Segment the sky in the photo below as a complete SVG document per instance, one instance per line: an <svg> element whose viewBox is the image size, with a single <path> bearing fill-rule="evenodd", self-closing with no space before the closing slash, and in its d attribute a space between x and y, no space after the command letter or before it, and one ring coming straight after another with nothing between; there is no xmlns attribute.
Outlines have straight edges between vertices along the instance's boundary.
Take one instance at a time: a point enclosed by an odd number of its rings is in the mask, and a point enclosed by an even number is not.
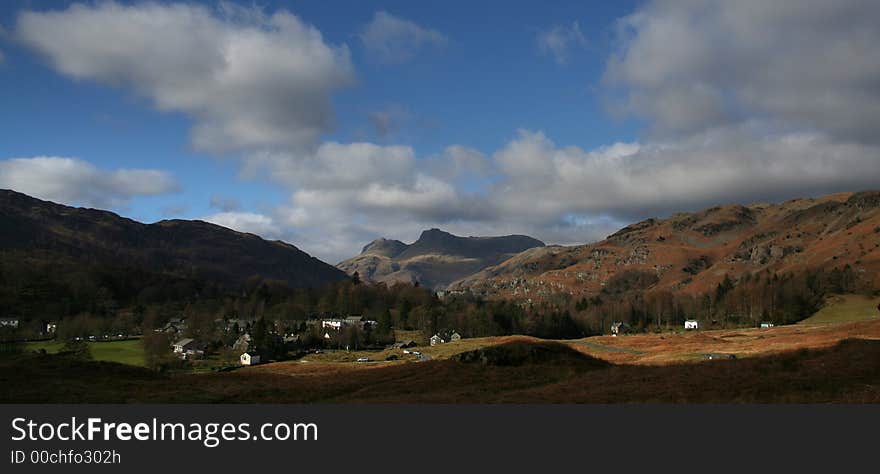
<svg viewBox="0 0 880 474"><path fill-rule="evenodd" d="M223 2L31 1L0 3L0 186L59 203L107 209L143 222L178 218L203 220L290 243L332 264L357 254L362 246L379 236L413 242L424 229L436 227L461 235L529 234L548 243L573 244L596 241L633 221L727 203L751 203L877 188L880 171L880 3L873 0L741 0L651 0L638 2L526 1L437 2L295 1Z"/></svg>

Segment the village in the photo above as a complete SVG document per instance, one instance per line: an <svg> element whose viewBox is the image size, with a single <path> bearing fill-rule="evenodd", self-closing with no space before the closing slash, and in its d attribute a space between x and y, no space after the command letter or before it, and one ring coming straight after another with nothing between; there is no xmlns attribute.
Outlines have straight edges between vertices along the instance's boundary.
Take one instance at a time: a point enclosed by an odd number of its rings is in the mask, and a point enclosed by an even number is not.
<svg viewBox="0 0 880 474"><path fill-rule="evenodd" d="M195 329L184 317L172 317L164 324L144 334L136 328L125 333L76 335L65 340L58 337L58 322L50 321L41 323L38 331L28 332L33 342L28 343L35 351L54 346L56 352L81 344L89 344L95 348L122 348L145 353L136 365L145 365L160 369L225 371L243 367L289 360L362 363L420 361L430 360L431 356L416 348L433 347L462 340L462 335L454 330L445 330L429 335L421 331L394 330L389 336L380 334L379 322L360 315L325 314L322 318L316 315L304 320L277 320L268 322L261 318L214 318L209 331L203 326ZM625 322L615 321L610 326L610 337L633 335L639 332ZM0 319L0 330L10 332L20 328L21 320L7 317ZM700 330L700 322L689 318L678 331L689 332ZM705 355L709 359L729 356L715 353ZM762 322L760 328L774 328L774 323Z"/></svg>
<svg viewBox="0 0 880 474"><path fill-rule="evenodd" d="M397 350L400 354L390 354L378 359L360 356L355 360L359 363L400 360L407 356L414 361L428 360L427 356L411 348L422 345L424 339L431 346L462 340L462 336L456 331L444 331L425 338L417 331L399 331L405 337L384 345L383 340L372 336L379 323L359 315L340 316L332 315L322 318L314 318L303 321L277 321L265 326L259 320L232 318L215 322L225 335L223 339L233 342L225 347L216 342L196 337L186 337L188 327L185 319L175 318L154 332L167 335L173 342L169 349L176 358L199 365L199 361L209 359L212 355L225 354L221 359L229 365L250 366L273 361L301 358L307 354L319 354L339 352L372 352L379 354ZM237 356L230 359L229 353Z"/></svg>

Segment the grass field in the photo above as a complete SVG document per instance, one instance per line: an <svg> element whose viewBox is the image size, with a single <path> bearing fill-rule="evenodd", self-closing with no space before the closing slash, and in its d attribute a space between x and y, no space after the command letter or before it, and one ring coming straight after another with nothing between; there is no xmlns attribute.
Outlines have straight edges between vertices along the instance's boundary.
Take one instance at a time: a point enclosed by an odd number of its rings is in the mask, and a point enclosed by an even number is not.
<svg viewBox="0 0 880 474"><path fill-rule="evenodd" d="M743 359L650 365L610 364L551 341L533 342L524 338L518 343L514 341L492 348L496 351L510 350L511 354L537 353L528 346L551 348L546 355L521 364L494 364L440 360L382 366L372 369L353 369L351 364L270 364L221 373L189 374L161 374L131 365L82 360L60 355L30 355L0 360L0 402L59 403L480 403L880 403L880 340L846 339L822 349L801 349ZM519 344L519 349L505 349L512 344Z"/></svg>
<svg viewBox="0 0 880 474"><path fill-rule="evenodd" d="M424 361L397 348L378 351L328 351L294 360L247 367L226 373L158 373L136 366L144 363L139 340L89 344L95 360L85 361L61 355L39 355L32 351L41 348L52 354L62 347L60 343L46 342L30 343L31 352L0 361L0 402L39 402L300 403L605 403L826 403L833 402L880 403L880 318L866 316L864 311L876 301L859 297L842 297L831 301L812 324L672 333L602 336L573 340L548 341L522 336L475 338L438 345L412 348L431 358ZM495 364L471 357L465 363L454 356L463 352L480 350L479 355L498 350L513 354L542 354L541 347L550 348L550 357L537 357L521 364ZM737 358L717 360L716 354L733 354ZM389 354L398 354L399 360L384 361ZM371 363L357 363L359 357L370 357Z"/></svg>
<svg viewBox="0 0 880 474"><path fill-rule="evenodd" d="M137 366L146 366L144 351L140 339L129 339L131 340L100 342L86 342L94 360L100 361L113 362ZM35 342L26 343L25 350L30 351L37 351L43 348L48 353L53 354L59 352L65 343L57 341L39 341Z"/></svg>
<svg viewBox="0 0 880 474"><path fill-rule="evenodd" d="M880 319L880 311L878 311L878 305L880 305L880 297L871 297L860 295L835 295L828 298L824 307L812 316L800 322L799 324L818 324L848 322Z"/></svg>

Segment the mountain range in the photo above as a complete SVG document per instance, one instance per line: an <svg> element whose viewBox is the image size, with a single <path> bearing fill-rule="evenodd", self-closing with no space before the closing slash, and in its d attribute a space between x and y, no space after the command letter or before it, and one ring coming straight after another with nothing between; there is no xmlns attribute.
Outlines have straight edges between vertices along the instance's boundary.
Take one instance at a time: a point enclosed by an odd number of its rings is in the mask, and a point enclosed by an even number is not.
<svg viewBox="0 0 880 474"><path fill-rule="evenodd" d="M254 275L284 282L293 287L318 287L347 278L345 273L311 256L292 245L279 241L267 241L253 234L243 233L199 220L164 220L151 224L144 224L104 210L71 207L37 199L11 190L0 190L0 246L5 264L13 264L12 260L26 262L31 259L48 260L63 260L69 264L118 270L128 268L148 271L152 274L214 282L228 286L238 286Z"/></svg>
<svg viewBox="0 0 880 474"><path fill-rule="evenodd" d="M351 275L357 272L360 277L368 281L391 283L397 282L412 283L417 282L430 288L442 288L454 281L473 274L489 266L497 264L521 252L546 245L539 240L523 235L513 235L493 237L461 237L435 228L424 231L416 241L409 245L397 240L378 239L366 245L359 256L340 262L337 267Z"/></svg>
<svg viewBox="0 0 880 474"><path fill-rule="evenodd" d="M112 276L136 270L150 277L199 280L235 287L257 275L296 287L318 287L345 279L356 271L364 281L419 283L427 287L466 291L492 298L541 298L561 293L579 297L599 294L614 280L632 274L648 283L650 288L697 295L709 291L726 278L736 279L757 272L796 273L814 269L848 268L868 285L880 287L880 191L835 194L814 198L795 199L781 203L732 204L633 223L597 243L571 246L547 245L523 234L494 237L460 237L438 229L425 230L412 245L396 240L378 239L365 246L360 254L333 267L291 245L200 221L166 220L147 225L107 211L70 207L41 200L10 190L0 190L0 248L6 274L0 276L13 284L16 270L53 262L56 273L105 270Z"/></svg>
<svg viewBox="0 0 880 474"><path fill-rule="evenodd" d="M618 277L643 275L652 289L698 294L710 291L726 278L736 279L756 272L791 273L820 269L828 270L849 268L867 284L876 288L880 283L880 190L854 193L842 193L807 199L796 199L777 204L759 203L746 206L737 204L714 207L697 212L676 214L664 219L648 219L628 226L599 242L573 246L547 246L528 250L452 283L450 289L468 291L488 297L540 299L554 294L565 293L579 298L598 294Z"/></svg>

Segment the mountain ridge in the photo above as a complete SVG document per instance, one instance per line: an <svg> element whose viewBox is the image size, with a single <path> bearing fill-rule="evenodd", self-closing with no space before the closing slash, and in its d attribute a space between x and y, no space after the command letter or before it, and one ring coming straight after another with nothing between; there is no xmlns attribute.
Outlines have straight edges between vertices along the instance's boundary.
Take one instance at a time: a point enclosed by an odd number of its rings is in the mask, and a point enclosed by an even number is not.
<svg viewBox="0 0 880 474"><path fill-rule="evenodd" d="M111 266L141 267L155 272L201 278L232 286L239 285L254 275L282 281L293 287L316 287L347 278L344 273L286 242L265 240L253 234L240 232L200 220L165 219L148 225L106 210L68 206L38 199L12 190L0 190L0 245L6 251L15 251L24 258L32 254L45 252L78 261L86 261Z"/></svg>
<svg viewBox="0 0 880 474"><path fill-rule="evenodd" d="M514 235L483 237L461 237L435 228L424 230L418 239L410 245L397 240L379 238L364 246L361 254L341 262L336 266L350 275L357 272L360 277L368 281L391 283L397 282L418 283L434 288L440 288L455 280L478 271L487 266L495 264L507 257L529 248L544 246L543 242L528 236Z"/></svg>
<svg viewBox="0 0 880 474"><path fill-rule="evenodd" d="M778 273L849 267L874 285L880 284L880 191L863 191L852 193L839 193L813 198L793 199L782 203L728 204L690 213L676 213L665 219L651 218L628 225L599 242L572 246L550 246L529 250L449 284L449 288L489 297L529 299L541 299L557 294L566 294L578 298L599 295L624 272L639 272L650 277L652 290L705 294L727 277L735 279L763 271Z"/></svg>

